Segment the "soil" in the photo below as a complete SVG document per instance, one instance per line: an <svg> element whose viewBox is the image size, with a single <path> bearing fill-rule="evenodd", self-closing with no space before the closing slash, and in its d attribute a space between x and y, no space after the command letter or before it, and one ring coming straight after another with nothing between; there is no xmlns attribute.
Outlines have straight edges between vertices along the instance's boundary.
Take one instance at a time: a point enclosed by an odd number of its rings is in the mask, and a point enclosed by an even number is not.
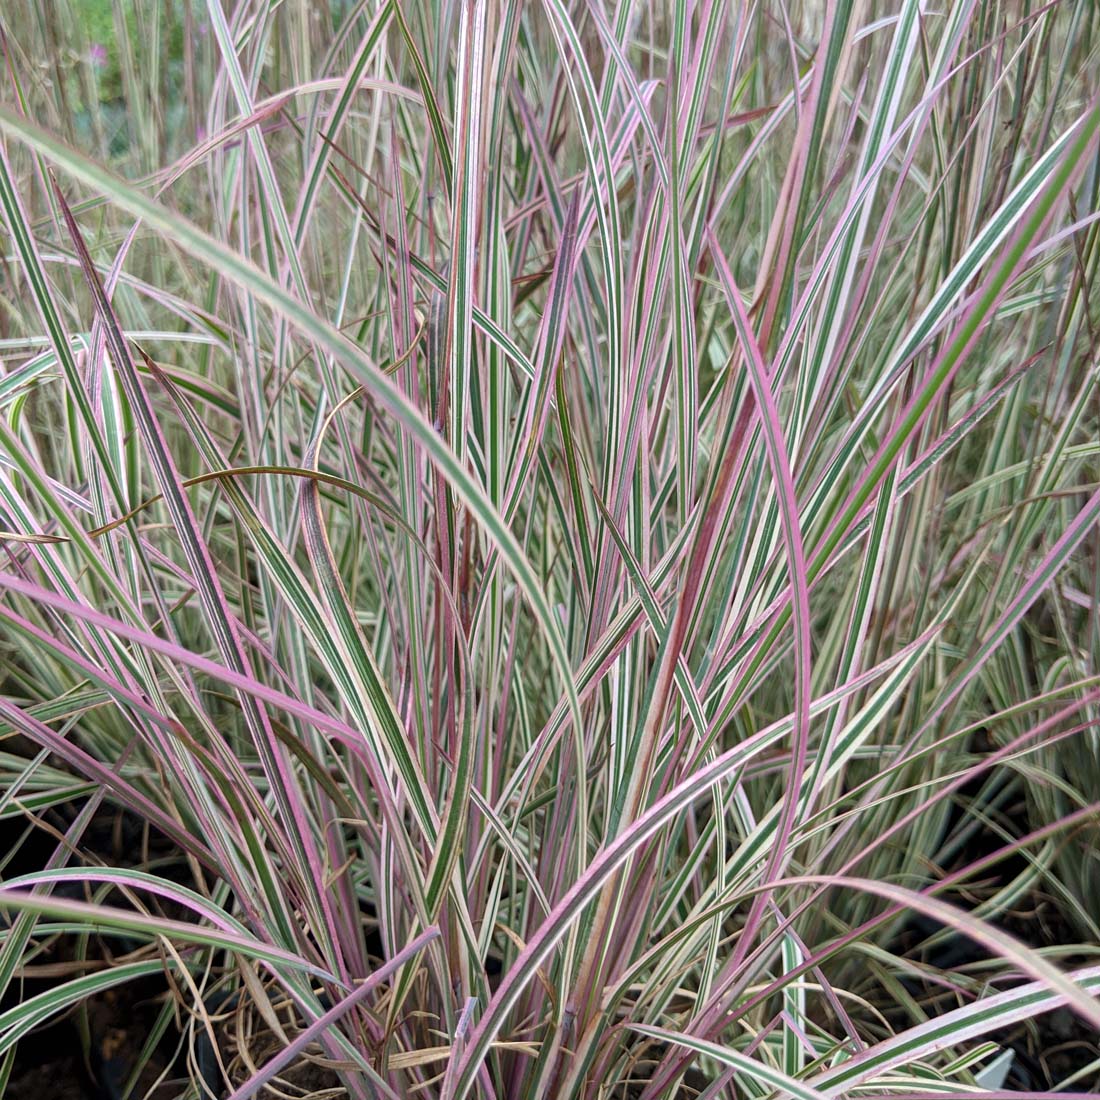
<svg viewBox="0 0 1100 1100"><path fill-rule="evenodd" d="M88 1058L84 1057L76 1015L36 1032L20 1042L5 1097L17 1100L41 1100L42 1096L65 1100L119 1100L133 1068L139 1064L142 1050L155 1021L156 1011L142 995L156 990L133 983L90 1000L85 1006L90 1040ZM164 1043L142 1067L133 1096L165 1100L180 1095L180 1081L165 1075L171 1064L171 1050Z"/></svg>
<svg viewBox="0 0 1100 1100"><path fill-rule="evenodd" d="M1070 1010L1061 1008L987 1036L987 1040L1014 1052L1015 1059L1004 1088L1025 1091L1071 1090L1077 1092L1100 1090L1100 1033ZM1065 947L1080 943L1080 932L1040 885L993 923L1032 949L1061 949L1052 959L1059 968L1067 970L1095 963L1095 950L1074 957ZM988 958L988 953L959 935L941 939L933 950L923 950L920 941L940 927L919 917L911 921L893 950L948 972ZM992 896L997 888L1007 885L1028 868L1025 856L1018 855L995 864L971 890L973 898ZM988 827L973 834L953 866L942 868L945 874L1002 849L1006 842L1005 835ZM1021 790L997 817L1002 831L1024 833L1028 828L1028 806ZM926 1011L933 1011L942 990L905 983L922 1001ZM961 791L956 812L959 820L969 816L966 801L978 798L979 785ZM982 736L974 746L980 751L992 751L993 743Z"/></svg>
<svg viewBox="0 0 1100 1100"><path fill-rule="evenodd" d="M4 1100L38 1100L47 1096L59 1100L119 1100L134 1069L142 1064L142 1052L170 993L167 979L156 976L107 990L33 1031L18 1042ZM112 965L120 956L154 958L156 949L119 939L90 936L82 946L76 936L56 936L37 941L35 956L10 985L0 1005L0 1011L78 976ZM112 809L104 809L92 822L69 866L94 865L134 866L152 860L165 877L185 881L186 868L165 839L149 834L136 819ZM39 823L28 832L26 819L0 820L0 850L8 854L3 873L5 878L43 869L78 809L64 805L44 812ZM159 1100L180 1095L180 1082L170 1072L180 1036L169 1033L145 1059L131 1095ZM88 900L81 883L56 888L54 893ZM117 893L108 900L114 906L127 904ZM165 914L178 919L186 914L177 910Z"/></svg>
<svg viewBox="0 0 1100 1100"><path fill-rule="evenodd" d="M182 1036L172 1023L152 1052L144 1050L168 999L174 996L167 977L156 976L107 990L30 1033L18 1042L4 1100L119 1100L126 1095L137 1100L173 1100L186 1091L190 1076ZM195 888L188 866L168 839L150 834L135 817L114 809L105 809L92 821L69 865L151 866L162 876ZM90 936L77 957L78 937L59 935L37 943L34 960L14 980L0 1004L0 1012L91 970L108 966L129 950L128 959L155 958L156 946ZM231 1087L240 1084L279 1050L282 1042L271 1035L254 1011L220 1011L212 1004L207 1008L218 1020L218 1057L202 1029L197 1030L194 1049L213 1093L228 1095L218 1064L226 1066ZM43 869L78 811L77 805L49 809L30 829L26 818L0 820L0 853L8 853L1 875L7 878ZM319 1063L319 1054L309 1052L273 1081L283 1095L332 1100L347 1095L335 1071ZM167 905L160 899L146 898L149 904L173 919L188 919L188 911ZM74 883L54 892L89 900L82 885ZM293 1038L300 1021L284 1018L284 1033ZM126 899L117 892L107 899L112 906L126 906ZM134 1088L127 1089L136 1067L141 1067ZM240 1055L241 1039L247 1044L248 1062Z"/></svg>

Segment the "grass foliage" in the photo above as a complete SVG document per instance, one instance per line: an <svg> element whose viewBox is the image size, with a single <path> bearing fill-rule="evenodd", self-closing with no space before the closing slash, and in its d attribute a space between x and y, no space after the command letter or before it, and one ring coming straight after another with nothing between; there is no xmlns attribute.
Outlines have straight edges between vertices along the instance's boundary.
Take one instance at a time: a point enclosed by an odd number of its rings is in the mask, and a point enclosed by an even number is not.
<svg viewBox="0 0 1100 1100"><path fill-rule="evenodd" d="M295 1024L276 1054L228 1050L223 1096L258 1095L305 1052L326 1059L351 1097L485 1098L998 1096L986 1075L996 1033L1063 1006L1100 1028L1097 827L1100 680L1097 306L1100 103L1093 0L797 3L466 0L6 1L0 11L0 723L0 814L50 842L37 866L4 870L0 985L10 998L45 940L102 934L118 955L0 1013L0 1067L33 1028L106 988L167 971L172 987L158 1026L183 1052L166 1096L204 1096L198 1042L226 1025L211 1007L232 996L238 1036ZM154 838L105 866L82 846L90 821L122 808ZM952 968L904 955L905 932L974 947ZM1012 916L1048 897L1061 922L1044 941Z"/></svg>

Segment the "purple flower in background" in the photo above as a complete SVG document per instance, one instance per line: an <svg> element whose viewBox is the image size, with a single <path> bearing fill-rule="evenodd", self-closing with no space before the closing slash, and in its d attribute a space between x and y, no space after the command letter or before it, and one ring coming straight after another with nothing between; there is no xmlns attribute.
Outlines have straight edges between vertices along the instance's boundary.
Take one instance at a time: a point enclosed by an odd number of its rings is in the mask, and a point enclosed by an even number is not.
<svg viewBox="0 0 1100 1100"><path fill-rule="evenodd" d="M196 128L196 138L199 143L205 142L208 136L207 128L201 123L199 123Z"/></svg>
<svg viewBox="0 0 1100 1100"><path fill-rule="evenodd" d="M101 43L93 43L90 47L88 53L88 59L94 68L101 68L106 64L108 56L106 47Z"/></svg>

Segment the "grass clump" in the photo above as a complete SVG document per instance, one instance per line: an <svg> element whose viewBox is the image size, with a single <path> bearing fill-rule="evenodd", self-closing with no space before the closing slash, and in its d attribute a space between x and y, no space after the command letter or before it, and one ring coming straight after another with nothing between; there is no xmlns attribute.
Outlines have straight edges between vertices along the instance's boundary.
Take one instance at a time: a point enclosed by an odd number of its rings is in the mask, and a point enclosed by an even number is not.
<svg viewBox="0 0 1100 1100"><path fill-rule="evenodd" d="M158 1009L115 1090L128 1096L249 1096L278 1088L369 1097L564 1097L998 1095L1007 1065L1035 1092L1094 1079L1090 1057L1027 1067L1021 1030L1062 1010L1075 1037L1096 1028L1097 577L1096 205L1099 119L1093 4L992 2L789 5L428 2L90 4L9 0L0 16L5 80L0 99L0 471L3 819L19 833L0 888L3 1072L36 1027L72 1009L89 1052L96 1048L95 1002L107 991L160 980ZM18 986L45 943L67 944L65 978L30 996ZM133 831L131 846L96 841L110 815Z"/></svg>

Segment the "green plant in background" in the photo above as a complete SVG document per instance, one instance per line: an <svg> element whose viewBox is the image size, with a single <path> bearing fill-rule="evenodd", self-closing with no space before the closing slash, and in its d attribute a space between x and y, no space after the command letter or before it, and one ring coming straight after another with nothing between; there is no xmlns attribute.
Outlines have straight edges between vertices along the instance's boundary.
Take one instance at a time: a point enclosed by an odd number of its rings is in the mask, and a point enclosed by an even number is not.
<svg viewBox="0 0 1100 1100"><path fill-rule="evenodd" d="M36 867L3 872L0 1041L5 1076L30 1029L103 990L167 973L173 986L141 1059L164 1037L180 1049L170 1095L253 1095L318 1050L352 1096L609 1097L1001 1094L992 1035L1065 1006L1098 1026L1095 885L1097 656L1096 192L1100 121L1092 3L959 2L934 11L913 0L860 4L404 2L9 3L0 12L6 82L0 97L0 539L0 717L13 749L0 755L5 820L68 806L67 834ZM45 935L85 936L95 928L126 939L128 957L20 999L13 979ZM168 847L102 866L77 853L104 808L122 808ZM968 948L945 973L905 956L901 938L915 925ZM1014 911L1047 893L1064 919L1055 936L1029 944ZM1035 1087L1069 1086L1096 1073L1088 1066ZM939 981L949 1000L926 1000L919 980ZM122 1091L141 1095L139 1059Z"/></svg>

